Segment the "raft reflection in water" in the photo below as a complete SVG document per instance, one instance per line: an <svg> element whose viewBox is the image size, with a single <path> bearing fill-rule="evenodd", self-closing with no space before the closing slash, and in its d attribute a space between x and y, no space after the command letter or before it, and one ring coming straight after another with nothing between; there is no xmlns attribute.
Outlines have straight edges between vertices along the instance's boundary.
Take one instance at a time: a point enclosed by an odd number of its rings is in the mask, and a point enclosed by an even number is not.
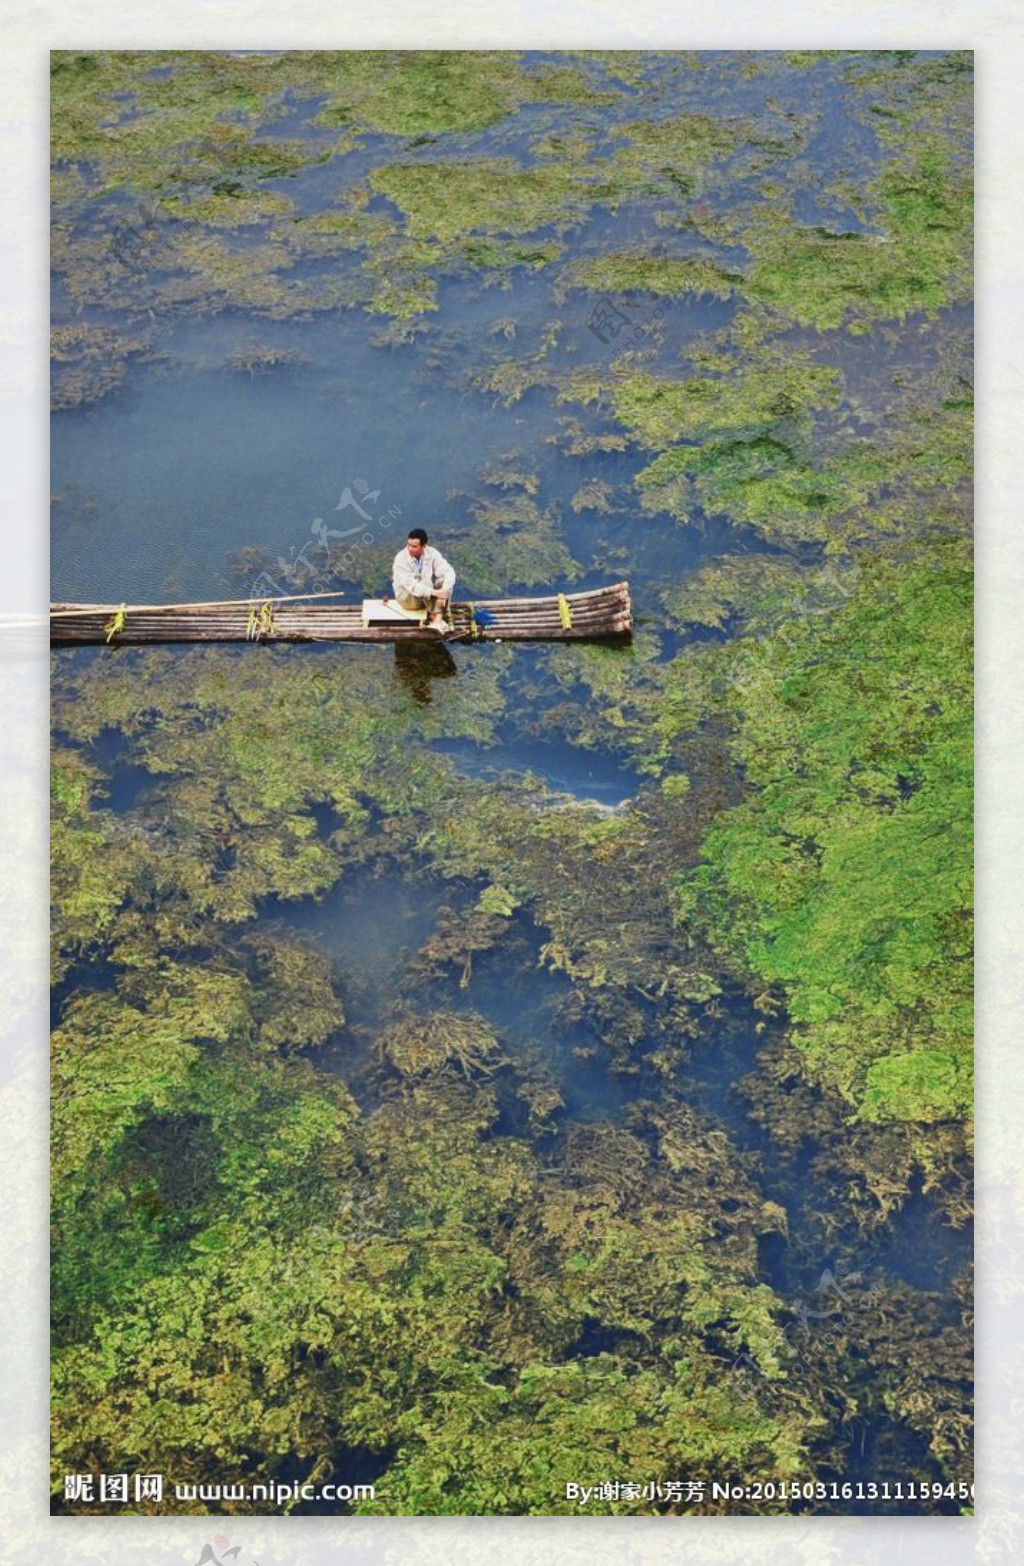
<svg viewBox="0 0 1024 1566"><path fill-rule="evenodd" d="M405 688L418 704L429 704L432 700L432 685L435 680L452 678L458 674L457 664L449 649L441 641L433 643L407 642L394 644L395 682Z"/></svg>

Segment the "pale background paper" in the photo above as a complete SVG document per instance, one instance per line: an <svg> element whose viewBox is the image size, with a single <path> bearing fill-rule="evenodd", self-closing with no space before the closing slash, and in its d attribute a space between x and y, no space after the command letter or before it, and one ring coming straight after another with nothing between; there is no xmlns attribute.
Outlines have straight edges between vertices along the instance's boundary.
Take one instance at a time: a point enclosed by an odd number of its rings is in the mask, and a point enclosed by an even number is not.
<svg viewBox="0 0 1024 1566"><path fill-rule="evenodd" d="M47 528L47 55L50 47L339 47L974 48L977 54L979 417L977 485L979 561L979 897L982 916L978 1022L979 1226L977 1517L973 1519L359 1518L48 1518L46 1411L47 1368L45 918L47 725L45 631L0 629L0 866L0 958L5 982L0 1010L0 1148L6 1269L0 1309L0 1558L14 1562L193 1566L216 1532L242 1547L237 1565L443 1566L500 1557L503 1566L600 1566L603 1562L784 1564L1006 1562L1024 1552L1022 1420L1024 1409L1024 1181L1021 1155L1024 1075L1014 1027L1020 980L1013 959L1021 944L1020 744L1015 733L1024 663L1024 554L1015 503L1024 430L1024 369L1021 362L1024 303L1024 12L1018 0L860 0L824 0L812 9L786 0L694 4L692 0L568 0L550 9L532 0L479 0L463 9L422 0L349 0L343 5L304 0L290 7L237 0L166 0L151 8L105 0L63 6L19 0L4 7L0 69L0 342L2 346L0 617L45 612Z"/></svg>

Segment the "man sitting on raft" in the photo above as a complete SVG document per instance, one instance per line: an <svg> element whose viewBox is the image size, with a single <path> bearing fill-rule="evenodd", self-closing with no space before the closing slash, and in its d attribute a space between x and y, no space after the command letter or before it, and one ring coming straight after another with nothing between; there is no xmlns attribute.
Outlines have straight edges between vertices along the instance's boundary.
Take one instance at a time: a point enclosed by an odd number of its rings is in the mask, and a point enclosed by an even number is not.
<svg viewBox="0 0 1024 1566"><path fill-rule="evenodd" d="M437 549L429 545L427 533L421 528L410 530L406 546L396 555L393 565L393 585L395 598L401 608L409 610L427 610L429 626L445 635L451 628L444 616L456 578L454 570Z"/></svg>

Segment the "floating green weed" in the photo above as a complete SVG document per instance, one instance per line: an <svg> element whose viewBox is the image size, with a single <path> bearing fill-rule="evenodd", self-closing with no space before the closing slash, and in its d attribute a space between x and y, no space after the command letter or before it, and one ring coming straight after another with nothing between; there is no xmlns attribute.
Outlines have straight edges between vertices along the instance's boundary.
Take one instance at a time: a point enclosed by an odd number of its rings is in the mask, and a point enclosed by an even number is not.
<svg viewBox="0 0 1024 1566"><path fill-rule="evenodd" d="M725 299L735 292L742 281L741 274L727 269L710 257L687 257L677 258L639 254L611 254L573 262L562 275L569 286L616 293L650 292L657 295L674 296L690 293Z"/></svg>
<svg viewBox="0 0 1024 1566"><path fill-rule="evenodd" d="M408 232L414 237L438 239L449 244L478 233L525 234L549 225L568 226L584 218L593 198L569 170L554 164L523 168L510 159L497 158L445 163L396 165L376 169L371 177L373 189L396 204L406 216Z"/></svg>
<svg viewBox="0 0 1024 1566"><path fill-rule="evenodd" d="M940 559L909 573L876 564L841 611L749 648L728 701L742 719L737 749L757 793L718 820L704 842L707 865L689 880L679 908L710 923L723 943L742 948L751 967L769 981L781 981L816 1077L840 1086L871 1117L914 1113L913 1081L931 1082L918 1107L925 1121L959 1113L965 1103L962 1084L970 1062L968 971L970 883L969 583L964 573ZM913 1016L912 1048L926 1051L872 1066L905 1032ZM950 1048L956 1052L957 1070L945 1070ZM853 1080L847 1075L851 1057L861 1061Z"/></svg>

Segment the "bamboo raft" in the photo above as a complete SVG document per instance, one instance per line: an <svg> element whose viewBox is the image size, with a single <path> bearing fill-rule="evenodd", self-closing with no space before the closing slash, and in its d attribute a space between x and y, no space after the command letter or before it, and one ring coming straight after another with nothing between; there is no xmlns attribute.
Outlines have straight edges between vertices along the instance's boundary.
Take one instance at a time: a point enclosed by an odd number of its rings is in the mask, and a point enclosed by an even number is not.
<svg viewBox="0 0 1024 1566"><path fill-rule="evenodd" d="M366 623L365 605L330 603L339 593L255 600L251 599L163 605L55 603L50 606L50 644L152 644L182 642L441 642L441 636L415 616L386 623ZM447 616L453 629L444 641L579 641L629 638L632 631L632 612L628 581L590 591L544 597L452 603Z"/></svg>

